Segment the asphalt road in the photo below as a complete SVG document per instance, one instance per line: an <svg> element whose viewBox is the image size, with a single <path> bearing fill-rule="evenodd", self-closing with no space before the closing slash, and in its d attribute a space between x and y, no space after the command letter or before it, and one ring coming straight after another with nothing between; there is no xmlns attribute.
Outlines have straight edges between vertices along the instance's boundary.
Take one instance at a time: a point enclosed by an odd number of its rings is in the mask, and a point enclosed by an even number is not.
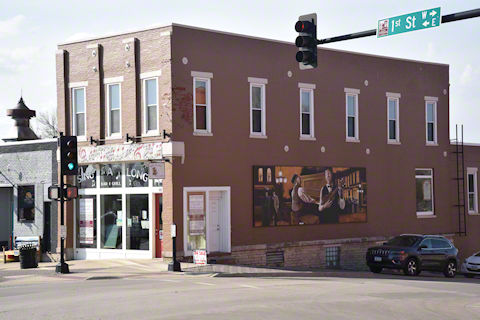
<svg viewBox="0 0 480 320"><path fill-rule="evenodd" d="M440 276L411 278L393 275L380 275L373 278L364 278L359 274L336 277L252 277L222 278L205 275L171 274L165 273L124 278L93 279L89 280L80 279L44 278L29 275L11 276L0 285L0 319L337 319L480 319L480 279L445 279Z"/></svg>

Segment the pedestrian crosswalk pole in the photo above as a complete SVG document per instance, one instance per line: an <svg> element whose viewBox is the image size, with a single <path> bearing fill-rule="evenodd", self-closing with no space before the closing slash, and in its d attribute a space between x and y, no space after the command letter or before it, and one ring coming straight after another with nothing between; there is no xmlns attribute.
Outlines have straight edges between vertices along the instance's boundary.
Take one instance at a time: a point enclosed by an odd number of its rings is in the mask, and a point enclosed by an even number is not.
<svg viewBox="0 0 480 320"><path fill-rule="evenodd" d="M60 262L56 266L56 273L63 273L61 274L69 273L69 267L67 263L65 263L64 254L64 247L65 241L64 234L61 233L64 228L64 216L65 212L64 207L65 202L64 195L64 176L62 170L60 170L60 191L59 189L60 197L60 217L61 223L60 230L61 228L60 249ZM63 132L60 132L60 136L58 140L58 144L60 147L60 140L63 135Z"/></svg>

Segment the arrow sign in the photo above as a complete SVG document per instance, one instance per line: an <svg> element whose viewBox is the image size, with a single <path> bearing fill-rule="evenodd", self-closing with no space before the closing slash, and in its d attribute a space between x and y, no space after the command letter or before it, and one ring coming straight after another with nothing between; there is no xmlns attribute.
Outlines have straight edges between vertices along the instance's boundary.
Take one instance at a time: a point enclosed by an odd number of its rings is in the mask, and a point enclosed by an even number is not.
<svg viewBox="0 0 480 320"><path fill-rule="evenodd" d="M420 30L428 28L437 27L441 24L441 17L440 19L441 7L436 7L438 8L434 8L411 13L389 18L378 20L377 35L378 38L407 32Z"/></svg>

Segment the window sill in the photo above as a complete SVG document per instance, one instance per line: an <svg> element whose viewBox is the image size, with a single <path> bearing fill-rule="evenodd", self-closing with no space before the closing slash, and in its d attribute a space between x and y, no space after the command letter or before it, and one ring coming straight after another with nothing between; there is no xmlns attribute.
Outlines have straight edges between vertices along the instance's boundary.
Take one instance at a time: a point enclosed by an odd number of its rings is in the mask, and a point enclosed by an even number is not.
<svg viewBox="0 0 480 320"><path fill-rule="evenodd" d="M267 136L266 135L256 134L250 134L249 138L250 136L250 138L259 139L267 139Z"/></svg>
<svg viewBox="0 0 480 320"><path fill-rule="evenodd" d="M480 216L480 213L478 212L468 212L468 215L475 216Z"/></svg>
<svg viewBox="0 0 480 320"><path fill-rule="evenodd" d="M427 214L417 213L417 218L420 219L436 218L437 216L434 214Z"/></svg>
<svg viewBox="0 0 480 320"><path fill-rule="evenodd" d="M86 136L77 136L77 141L80 142L86 142L88 141Z"/></svg>
<svg viewBox="0 0 480 320"><path fill-rule="evenodd" d="M193 134L195 136L213 136L213 133L211 132L203 131L205 132L198 131L194 131Z"/></svg>
<svg viewBox="0 0 480 320"><path fill-rule="evenodd" d="M401 145L401 143L402 142L393 140L389 140L388 139L387 144L394 145Z"/></svg>
<svg viewBox="0 0 480 320"><path fill-rule="evenodd" d="M345 141L348 142L355 143L359 143L360 141L359 139L353 138L349 138L347 137Z"/></svg>
<svg viewBox="0 0 480 320"><path fill-rule="evenodd" d="M152 131L150 132L144 133L143 132L142 137L156 137L160 136L160 133L157 131Z"/></svg>
<svg viewBox="0 0 480 320"><path fill-rule="evenodd" d="M438 146L438 143L432 143L434 142L430 143L428 142L427 141L426 146Z"/></svg>
<svg viewBox="0 0 480 320"><path fill-rule="evenodd" d="M122 136L120 135L111 135L113 136L109 136L104 139L106 140L118 140L122 139Z"/></svg>
<svg viewBox="0 0 480 320"><path fill-rule="evenodd" d="M304 141L316 141L316 138L315 137L307 136L301 136L300 135L299 140Z"/></svg>

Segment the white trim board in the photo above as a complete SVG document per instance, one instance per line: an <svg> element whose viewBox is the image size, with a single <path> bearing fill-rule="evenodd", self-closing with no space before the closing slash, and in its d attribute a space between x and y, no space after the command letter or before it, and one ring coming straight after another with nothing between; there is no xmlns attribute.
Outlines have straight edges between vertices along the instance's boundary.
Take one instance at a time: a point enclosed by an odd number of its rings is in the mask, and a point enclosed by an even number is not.
<svg viewBox="0 0 480 320"><path fill-rule="evenodd" d="M162 70L156 70L152 71L140 73L140 78L141 80L149 78L158 77L160 77L162 74Z"/></svg>
<svg viewBox="0 0 480 320"><path fill-rule="evenodd" d="M80 81L78 82L69 82L68 86L69 86L70 89L80 87L87 87L88 85L88 81Z"/></svg>
<svg viewBox="0 0 480 320"><path fill-rule="evenodd" d="M210 79L213 78L213 73L209 72L192 71L191 72L191 76L193 77L202 78L206 78Z"/></svg>

